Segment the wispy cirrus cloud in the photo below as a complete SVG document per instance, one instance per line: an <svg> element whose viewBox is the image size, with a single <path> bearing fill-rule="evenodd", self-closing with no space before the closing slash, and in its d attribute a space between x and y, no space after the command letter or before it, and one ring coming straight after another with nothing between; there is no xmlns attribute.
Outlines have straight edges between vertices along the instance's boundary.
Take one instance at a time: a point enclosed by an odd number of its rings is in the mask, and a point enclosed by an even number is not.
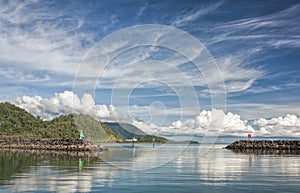
<svg viewBox="0 0 300 193"><path fill-rule="evenodd" d="M238 113L243 117L259 117L267 117L284 113L300 114L297 108L290 108L297 106L298 86L299 73L297 51L299 47L299 10L300 4L296 2L288 2L271 6L264 2L259 2L254 6L248 2L216 1L212 4L192 1L185 3L178 1L162 2L158 1L146 2L132 2L125 6L123 2L109 2L101 1L93 3L88 3L80 1L66 3L62 1L47 1L31 0L29 1L0 1L0 65L1 97L7 99L19 95L32 95L36 94L45 97L64 90L71 90L74 78L79 87L95 89L101 93L102 89L106 89L130 87L141 88L158 87L162 85L153 80L160 80L172 86L184 87L195 86L200 102L204 97L205 107L209 106L208 100L212 93L224 94L224 87L228 95L228 101L243 105L249 95L252 101L248 102L248 106L235 107ZM194 36L196 41L201 40L211 53L219 67L214 69L212 63L201 61L200 71L191 64L201 55L202 47L194 47L183 39L173 36L164 31L147 36L152 47L126 50L130 45L134 45L145 31L132 37L120 38L109 42L101 47L110 57L119 50L125 51L115 59L103 70L105 55L97 56L95 51L95 62L91 60L87 61L90 65L84 67L84 72L74 76L82 58L95 43L103 37L124 27L132 26L145 23L170 24L176 27L182 28ZM191 61L177 53L165 51L154 46L167 40L176 48L180 48L188 56ZM169 96L162 91L157 95L144 100L135 100L137 106L142 106L154 100L169 101ZM134 68L137 63L143 64L151 60L157 60L162 62L142 67ZM167 72L161 69L162 64L172 67L173 71ZM285 97L274 97L274 92L282 92ZM273 106L268 107L262 103L269 103L269 98L272 99ZM214 89L209 91L206 77ZM165 105L167 109L174 110L172 106ZM284 102L285 106L275 106ZM97 79L101 73L102 79ZM260 94L266 94L262 98Z"/></svg>
<svg viewBox="0 0 300 193"><path fill-rule="evenodd" d="M2 51L0 54L0 60L4 63L9 63L11 69L17 71L21 66L26 70L39 71L40 73L51 72L69 76L74 75L82 57L87 50L87 45L91 45L95 34L91 34L86 30L81 30L84 26L86 21L79 17L72 15L72 17L63 9L58 9L53 12L46 7L51 7L51 1L44 6L38 1L28 1L20 3L15 1L10 1L4 4L0 14L0 35L0 47ZM181 57L171 56L164 55L162 58L155 58L155 54L160 54L161 50L155 50L142 51L138 54L126 53L122 55L122 58L115 61L116 65L109 69L103 74L108 84L114 83L117 74L121 74L128 65L154 58L166 62L175 66L181 66L180 70L188 77L192 79L196 85L202 86L206 85L205 80L200 80L198 75L185 69L183 64L187 61ZM243 91L249 88L255 80L262 74L256 70L242 67L231 61L220 61L221 70L227 83L227 92L236 92ZM173 26L179 26L211 13L220 7L225 2L221 1L220 2L201 7L197 12L180 14L173 22ZM110 42L105 48L108 52L112 53L127 46L128 42L123 40L121 41ZM86 69L86 73L87 77L95 77L99 76L99 64ZM199 53L199 49L186 45L186 49L188 49L191 56L195 58ZM109 18L114 26L118 21L118 17L113 13ZM154 78L164 72L153 71L152 77ZM146 3L140 10L142 14L149 5ZM214 76L216 75L215 70L211 69L207 74ZM152 41L157 42L161 36L159 35ZM241 73L247 73L248 77L241 77ZM142 80L145 76L133 76ZM70 81L70 78L65 81L67 85ZM187 44L183 40L182 45ZM213 82L217 85L221 82ZM214 79L220 80L219 76ZM90 84L91 80L86 82ZM131 45L135 42L131 42Z"/></svg>
<svg viewBox="0 0 300 193"><path fill-rule="evenodd" d="M125 50L107 62L97 60L100 56L96 57L92 54L91 60L87 59L83 64L80 72L77 77L97 77L101 75L97 88L105 88L114 86L114 88L123 87L123 88L133 86L137 83L142 83L151 79L167 83L173 86L183 86L183 85L207 87L209 82L211 86L220 86L219 90L225 89L221 87L224 81L226 85L227 92L241 92L250 88L255 81L264 75L264 72L261 70L244 66L242 59L233 57L232 55L216 58L215 60L219 66L214 65L214 58L209 55L205 47L200 48L198 47L187 46L180 49L190 54L191 60L183 56L179 53L168 49L168 47L158 47L154 46L159 44L164 41L164 37L170 34L164 34L151 46L132 47L135 42L135 36L128 42L121 41L119 42L114 39L112 43L106 43L110 46L92 51L98 53L105 52L110 55L113 55L121 50ZM185 40L178 38L176 46L185 44ZM193 63L195 58L199 65L195 66ZM179 73L176 80L174 75ZM146 43L151 45L152 41ZM119 82L121 84L115 84Z"/></svg>
<svg viewBox="0 0 300 193"><path fill-rule="evenodd" d="M192 12L188 12L184 11L171 22L171 25L176 27L180 27L201 17L209 14L219 8L224 2L225 1L220 1L220 2L213 4L201 7L198 11Z"/></svg>
<svg viewBox="0 0 300 193"><path fill-rule="evenodd" d="M252 44L259 46L264 46L273 47L277 48L282 46L285 47L299 47L300 36L299 35L300 26L298 21L299 17L300 5L299 3L293 5L290 7L281 11L272 13L267 15L236 20L224 23L220 23L217 27L212 28L220 33L212 38L212 43L216 43L224 41L233 40L239 40L243 41L248 40L257 40Z"/></svg>
<svg viewBox="0 0 300 193"><path fill-rule="evenodd" d="M70 69L75 69L83 54L86 50L82 43L85 42L92 41L90 36L86 33L80 30L84 20L74 17L68 17L63 11L57 10L53 12L46 7L51 6L51 2L43 2L46 4L42 4L38 1L26 1L22 2L14 1L8 1L2 5L0 12L0 49L2 50L0 54L0 60L3 63L9 63L13 66L26 66L26 68L37 70L44 70L66 74L71 74L75 72Z"/></svg>
<svg viewBox="0 0 300 193"><path fill-rule="evenodd" d="M15 71L15 69L11 68L0 68L0 80L4 81L8 81L13 82L22 81L23 83L30 82L32 83L37 82L41 82L50 80L50 76L46 74L34 74L29 72L25 72Z"/></svg>
<svg viewBox="0 0 300 193"><path fill-rule="evenodd" d="M149 6L149 2L147 2L142 6L140 7L137 13L136 17L139 17L143 15L146 10Z"/></svg>
<svg viewBox="0 0 300 193"><path fill-rule="evenodd" d="M287 114L291 114L298 115L300 114L300 108L294 108L300 105L298 103L288 104L276 104L268 103L270 104L264 103L266 104L258 103L245 103L241 102L237 103L236 102L231 104L227 104L226 109L229 111L234 112L241 115L243 119L249 120L253 120L258 119L262 117L267 118L278 117L283 116Z"/></svg>
<svg viewBox="0 0 300 193"><path fill-rule="evenodd" d="M235 58L231 61L241 70L231 73L231 68L226 67L222 70L224 74L224 78L226 81L226 76L230 76L232 75L238 77L242 76L246 77L240 81L229 81L224 83L229 92L245 94L253 93L266 93L274 91L279 91L291 87L286 87L284 82L280 81L272 81L263 87L259 84L257 84L257 80L272 80L271 76L276 77L276 80L281 80L281 78L286 76L291 77L296 77L292 74L294 70L292 69L280 72L275 70L277 67L270 65L279 54L288 55L284 50L291 49L295 49L299 48L300 37L299 34L300 26L298 21L300 8L300 3L275 11L268 14L257 14L257 16L217 23L216 25L212 25L210 31L213 35L204 40L206 44L210 48L216 53L224 53L219 58ZM283 60L277 62L280 63L293 62L293 60ZM219 66L226 64L221 61ZM274 50L280 53L273 53ZM290 72L290 76L286 74ZM237 60L240 62L233 62Z"/></svg>

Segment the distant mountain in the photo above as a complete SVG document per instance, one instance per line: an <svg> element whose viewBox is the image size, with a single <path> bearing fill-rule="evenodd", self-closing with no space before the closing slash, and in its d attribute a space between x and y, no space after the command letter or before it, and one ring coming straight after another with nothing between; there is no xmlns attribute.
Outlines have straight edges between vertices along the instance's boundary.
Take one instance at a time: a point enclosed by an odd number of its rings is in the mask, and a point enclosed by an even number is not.
<svg viewBox="0 0 300 193"><path fill-rule="evenodd" d="M135 126L127 123L108 122L103 122L103 124L107 126L115 133L121 138L124 140L135 138L137 139L137 142L146 142L144 143L152 142L153 138L155 141L155 142L162 143L169 141L165 138L147 134Z"/></svg>
<svg viewBox="0 0 300 193"><path fill-rule="evenodd" d="M138 138L142 137L147 135L147 134L135 126L127 123L108 122L107 122L103 122L103 124L107 126L115 133L121 138L124 139L132 139L133 137Z"/></svg>

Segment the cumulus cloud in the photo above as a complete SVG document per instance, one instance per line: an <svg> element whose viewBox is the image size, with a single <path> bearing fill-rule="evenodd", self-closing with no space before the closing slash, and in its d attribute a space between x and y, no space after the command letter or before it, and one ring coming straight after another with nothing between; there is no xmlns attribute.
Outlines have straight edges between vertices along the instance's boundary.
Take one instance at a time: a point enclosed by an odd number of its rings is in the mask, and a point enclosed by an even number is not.
<svg viewBox="0 0 300 193"><path fill-rule="evenodd" d="M213 109L211 110L204 110L199 113L195 118L191 119L183 120L185 121L179 120L175 121L169 126L159 126L155 124L149 124L139 121L133 121L133 124L144 131L151 134L192 134L212 136L221 135L225 135L244 136L248 133L255 133L255 131L251 126L247 124L247 121L241 120L241 117L239 115L229 112L226 114L221 110Z"/></svg>
<svg viewBox="0 0 300 193"><path fill-rule="evenodd" d="M15 100L15 104L20 107L25 109L30 112L45 119L50 119L57 116L62 114L79 113L87 114L97 119L102 119L107 120L111 119L115 116L117 116L116 109L113 105L108 106L106 105L102 105L96 104L92 96L92 95L84 93L81 98L76 94L70 91L66 91L62 93L57 93L51 98L43 98L40 96L25 96L19 97Z"/></svg>
<svg viewBox="0 0 300 193"><path fill-rule="evenodd" d="M261 128L257 131L257 135L264 136L285 136L300 137L300 118L295 115L287 114L286 116L282 117L273 118L268 120L263 118L257 119L259 120L254 121L254 124Z"/></svg>
<svg viewBox="0 0 300 193"><path fill-rule="evenodd" d="M80 97L76 94L70 91L65 91L62 93L56 93L52 98L44 98L40 96L26 96L18 97L14 102L16 105L30 112L31 113L44 119L51 119L62 114L79 113L87 114L101 121L107 121L130 122L148 134L193 134L211 136L221 135L240 136L246 136L249 132L254 136L271 136L300 137L300 118L295 115L287 114L286 116L269 119L262 118L252 121L243 120L240 115L229 112L226 113L222 110L215 109L207 110L202 110L198 115L193 118L182 120L178 120L173 122L167 126L160 125L150 122L145 122L138 120L130 120L130 116L119 112L115 105L96 104L92 95L85 93Z"/></svg>
<svg viewBox="0 0 300 193"><path fill-rule="evenodd" d="M172 123L172 127L177 130L184 129L184 132L192 132L196 134L205 135L244 135L247 133L255 133L254 129L249 125L247 125L247 121L241 120L240 116L236 114L229 112L226 114L221 110L212 109L211 111L207 110L203 110L200 114L193 119L189 119L184 121L177 121Z"/></svg>
<svg viewBox="0 0 300 193"><path fill-rule="evenodd" d="M141 121L133 120L132 124L138 128L142 130L146 133L151 134L155 134L170 133L170 132L175 133L171 131L169 127L165 127L159 126L153 123L146 123Z"/></svg>
<svg viewBox="0 0 300 193"><path fill-rule="evenodd" d="M270 119L266 119L262 118L252 121L242 120L240 115L229 112L225 113L221 110L211 109L213 110L205 110L201 111L199 115L192 119L174 121L171 126L165 127L158 126L154 124L148 124L143 122L135 121L133 123L134 125L148 133L155 134L193 134L211 136L247 136L248 133L250 133L254 136L276 137L280 136L289 137L300 137L300 117L293 115L289 114L283 117L279 117Z"/></svg>

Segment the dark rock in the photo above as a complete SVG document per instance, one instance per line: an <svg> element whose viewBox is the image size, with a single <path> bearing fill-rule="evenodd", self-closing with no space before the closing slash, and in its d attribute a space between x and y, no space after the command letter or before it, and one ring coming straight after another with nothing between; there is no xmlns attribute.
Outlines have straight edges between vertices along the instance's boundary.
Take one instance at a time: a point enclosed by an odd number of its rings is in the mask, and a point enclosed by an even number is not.
<svg viewBox="0 0 300 193"><path fill-rule="evenodd" d="M292 150L299 149L300 151L300 141L296 140L254 140L256 141L248 140L239 140L241 141L237 141L225 147L227 149L239 150L252 149L261 149L266 150L271 149L276 150L281 149L288 150Z"/></svg>
<svg viewBox="0 0 300 193"><path fill-rule="evenodd" d="M0 148L4 149L25 149L38 150L36 149L45 150L66 151L93 151L98 150L96 151L106 150L106 149L97 145L92 145L91 141L80 139L37 139L17 140L13 139L15 140L1 140L0 143Z"/></svg>

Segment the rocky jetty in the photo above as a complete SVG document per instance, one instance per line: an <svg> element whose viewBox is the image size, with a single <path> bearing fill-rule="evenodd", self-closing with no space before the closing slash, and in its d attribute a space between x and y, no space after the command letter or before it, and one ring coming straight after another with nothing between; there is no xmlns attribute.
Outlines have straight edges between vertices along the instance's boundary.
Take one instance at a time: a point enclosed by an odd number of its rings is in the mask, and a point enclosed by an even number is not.
<svg viewBox="0 0 300 193"><path fill-rule="evenodd" d="M300 154L300 149L231 149L231 151L238 153L248 154L250 155L254 154L261 155L280 155L285 154L283 155L294 154Z"/></svg>
<svg viewBox="0 0 300 193"><path fill-rule="evenodd" d="M241 141L237 141L225 147L226 149L237 150L260 150L258 149L265 150L289 150L300 151L300 140L252 140L239 140Z"/></svg>
<svg viewBox="0 0 300 193"><path fill-rule="evenodd" d="M4 156L2 155L9 156L40 156L44 157L63 158L80 158L84 159L98 156L98 154L95 154L94 151L61 151L53 150L33 149L7 149L5 148L1 149L0 147L0 156Z"/></svg>
<svg viewBox="0 0 300 193"><path fill-rule="evenodd" d="M106 149L98 145L93 145L90 141L82 139L25 139L27 140L23 139L17 140L19 139L15 139L11 140L0 140L0 149L21 149L38 150L42 150L63 151L101 151L106 150Z"/></svg>

